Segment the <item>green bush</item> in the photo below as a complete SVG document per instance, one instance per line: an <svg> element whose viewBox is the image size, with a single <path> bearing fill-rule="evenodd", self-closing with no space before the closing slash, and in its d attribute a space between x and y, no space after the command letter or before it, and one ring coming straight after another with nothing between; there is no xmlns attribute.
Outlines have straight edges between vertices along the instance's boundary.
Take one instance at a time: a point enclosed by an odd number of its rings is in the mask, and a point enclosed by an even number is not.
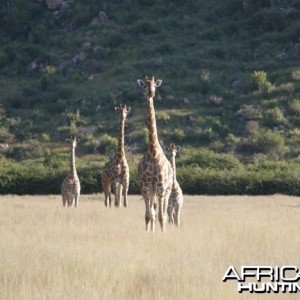
<svg viewBox="0 0 300 300"><path fill-rule="evenodd" d="M4 127L0 127L0 141L4 141L8 142L13 140L13 133L12 135L9 131L9 128Z"/></svg>
<svg viewBox="0 0 300 300"><path fill-rule="evenodd" d="M170 116L167 112L163 111L159 112L156 112L156 119L159 121L161 121L166 124L170 121L171 117Z"/></svg>
<svg viewBox="0 0 300 300"><path fill-rule="evenodd" d="M275 193L279 193L291 195L300 195L300 185L299 172L295 171L287 172L275 172L272 170L262 172L250 171L246 170L232 171L225 170L221 171L215 170L205 170L198 167L192 167L192 166L177 170L177 178L181 186L184 193L189 194L227 195L270 195Z"/></svg>
<svg viewBox="0 0 300 300"><path fill-rule="evenodd" d="M185 140L186 136L184 130L180 129L175 128L177 129L174 130L173 139L175 143L181 143Z"/></svg>
<svg viewBox="0 0 300 300"><path fill-rule="evenodd" d="M117 146L118 142L117 138L111 136L107 134L105 134L101 137L100 144L97 148L98 152L103 154L106 153L110 153L110 152L115 150Z"/></svg>
<svg viewBox="0 0 300 300"><path fill-rule="evenodd" d="M292 195L300 195L300 173L295 167L282 162L277 163L271 162L266 162L261 165L251 165L246 168L223 169L207 168L202 168L196 165L182 166L178 166L177 171L177 178L182 188L184 194L231 195L265 195L277 193ZM50 164L46 165L42 163L36 162L24 164L20 164L0 156L0 194L59 194L62 181L68 173L68 168L63 166L55 168ZM95 165L90 165L87 167L76 167L81 184L81 190L82 194L89 193L97 193L102 192L101 178L102 174L102 169ZM137 165L130 164L130 194L140 194L137 171Z"/></svg>
<svg viewBox="0 0 300 300"><path fill-rule="evenodd" d="M254 146L255 152L279 154L279 155L283 154L284 150L285 142L284 138L281 134L268 130L261 129L253 135L252 140L252 145Z"/></svg>
<svg viewBox="0 0 300 300"><path fill-rule="evenodd" d="M82 193L86 194L97 193L102 192L102 185L101 181L102 171L100 168L96 167L88 167L81 169L78 170L78 175L80 179Z"/></svg>
<svg viewBox="0 0 300 300"><path fill-rule="evenodd" d="M61 185L63 180L67 175L69 170L60 166L59 168L53 168L37 162L29 164L19 164L0 156L0 171L2 175L0 177L0 194L59 194ZM87 168L77 168L78 175L81 183L81 193L97 193L102 191L101 184L101 170L96 166L90 166Z"/></svg>
<svg viewBox="0 0 300 300"><path fill-rule="evenodd" d="M13 62L16 58L17 54L16 55L16 51L14 47L10 45L6 46L5 46L3 50L4 50L4 53L6 57L9 62Z"/></svg>
<svg viewBox="0 0 300 300"><path fill-rule="evenodd" d="M39 24L35 26L31 32L32 36L32 38L33 42L38 43L46 42L47 40L47 29L45 25L43 24Z"/></svg>
<svg viewBox="0 0 300 300"><path fill-rule="evenodd" d="M82 5L81 3L77 3L73 10L74 17L73 18L74 25L80 27L80 26L90 24L92 20L92 18L96 16L97 14L97 12L92 8L94 8L91 4L89 5Z"/></svg>
<svg viewBox="0 0 300 300"><path fill-rule="evenodd" d="M0 53L0 68L2 68L7 65L9 64L9 60L8 60L6 55L2 53Z"/></svg>
<svg viewBox="0 0 300 300"><path fill-rule="evenodd" d="M144 35L153 34L157 34L160 30L159 26L157 26L157 23L151 21L140 19L135 23L133 31L134 29L135 34L146 34Z"/></svg>
<svg viewBox="0 0 300 300"><path fill-rule="evenodd" d="M289 108L293 114L299 117L300 115L300 100L298 99L294 99L290 102L289 103Z"/></svg>
<svg viewBox="0 0 300 300"><path fill-rule="evenodd" d="M46 75L45 75L41 77L40 81L39 85L40 83L40 88L42 91L46 91L50 83L49 77Z"/></svg>
<svg viewBox="0 0 300 300"><path fill-rule="evenodd" d="M226 169L231 170L236 168L240 168L242 166L238 159L232 155L230 154L224 154L216 153L208 149L199 149L193 153L191 153L189 158L181 163L185 165L192 165L200 167L203 169L209 169L224 170Z"/></svg>
<svg viewBox="0 0 300 300"><path fill-rule="evenodd" d="M6 35L13 39L17 38L18 36L27 37L27 36L30 31L30 20L26 14L26 12L16 9L10 11L10 13L3 17L3 28Z"/></svg>
<svg viewBox="0 0 300 300"><path fill-rule="evenodd" d="M285 29L287 25L287 21L282 12L278 9L270 8L272 9L263 9L259 10L251 16L251 17L248 22L248 28L254 32L261 31L281 31Z"/></svg>
<svg viewBox="0 0 300 300"><path fill-rule="evenodd" d="M254 72L251 76L252 82L252 86L253 84L254 89L258 89L261 91L268 91L271 87L272 86L270 82L268 81L267 80L267 73L264 71L254 71Z"/></svg>
<svg viewBox="0 0 300 300"><path fill-rule="evenodd" d="M269 109L267 110L265 116L266 114L266 121L267 125L271 126L272 127L280 125L284 125L286 122L286 120L282 111L280 108L276 107L277 108Z"/></svg>
<svg viewBox="0 0 300 300"><path fill-rule="evenodd" d="M140 194L140 187L138 178L137 165L132 166L134 165L129 164L130 170L130 176L129 193L132 194Z"/></svg>

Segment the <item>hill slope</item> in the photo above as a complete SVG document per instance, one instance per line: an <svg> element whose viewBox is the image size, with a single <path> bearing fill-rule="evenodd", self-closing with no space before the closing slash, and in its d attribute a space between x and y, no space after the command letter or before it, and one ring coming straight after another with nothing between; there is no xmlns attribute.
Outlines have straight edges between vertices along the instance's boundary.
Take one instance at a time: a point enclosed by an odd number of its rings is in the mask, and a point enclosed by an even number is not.
<svg viewBox="0 0 300 300"><path fill-rule="evenodd" d="M136 80L146 75L161 78L163 82L155 101L160 138L164 144L175 142L187 147L185 160L192 158L194 149L206 147L214 151L231 153L244 162L252 162L258 159L285 160L297 159L299 155L300 93L300 9L297 1L257 1L246 8L241 0L213 1L118 1L81 1L5 0L0 8L0 141L11 145L10 158L19 160L38 159L67 151L62 146L66 137L73 133L83 137L78 151L84 163L90 161L103 162L104 157L116 144L118 118L114 112L114 106L122 102L132 107L132 113L128 117L126 132L126 147L133 153L139 153L145 148L147 141L146 109L142 92L136 85Z"/></svg>

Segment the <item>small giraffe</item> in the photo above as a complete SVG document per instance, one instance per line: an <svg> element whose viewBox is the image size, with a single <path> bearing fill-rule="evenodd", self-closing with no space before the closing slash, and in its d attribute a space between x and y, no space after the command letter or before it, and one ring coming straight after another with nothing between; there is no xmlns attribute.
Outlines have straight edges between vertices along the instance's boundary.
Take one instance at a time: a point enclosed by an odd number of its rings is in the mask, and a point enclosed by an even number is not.
<svg viewBox="0 0 300 300"><path fill-rule="evenodd" d="M169 222L179 227L180 225L180 214L183 203L183 195L182 190L176 178L176 166L175 159L176 155L180 148L174 144L171 144L167 149L171 154L171 160L173 171L173 183L170 198L169 197L168 212Z"/></svg>
<svg viewBox="0 0 300 300"><path fill-rule="evenodd" d="M155 230L155 198L157 195L158 201L158 217L162 231L165 231L165 226L167 215L168 200L171 192L172 182L172 167L165 155L159 143L158 139L154 106L153 100L156 88L160 86L162 82L162 80L155 81L153 76L150 80L146 76L145 80L137 80L138 85L144 88L147 103L147 107L149 127L149 142L148 149L138 166L138 176L142 195L145 201L145 214L146 230L150 231L149 224L153 233Z"/></svg>
<svg viewBox="0 0 300 300"><path fill-rule="evenodd" d="M75 165L75 150L77 143L76 137L72 137L66 141L70 142L71 149L70 162L70 169L69 173L64 180L61 187L61 192L62 196L63 206L73 206L77 207L80 194L80 182L77 173Z"/></svg>
<svg viewBox="0 0 300 300"><path fill-rule="evenodd" d="M119 129L118 144L117 153L113 156L112 160L105 164L103 171L102 178L102 185L104 193L105 199L105 206L111 206L111 188L113 188L115 195L115 206L120 208L121 204L121 199L123 194L123 203L124 207L128 207L128 202L127 197L128 193L130 176L129 171L129 167L125 155L124 141L125 123L126 117L129 112L132 109L123 104L120 104L119 107L115 107L115 110L120 113Z"/></svg>

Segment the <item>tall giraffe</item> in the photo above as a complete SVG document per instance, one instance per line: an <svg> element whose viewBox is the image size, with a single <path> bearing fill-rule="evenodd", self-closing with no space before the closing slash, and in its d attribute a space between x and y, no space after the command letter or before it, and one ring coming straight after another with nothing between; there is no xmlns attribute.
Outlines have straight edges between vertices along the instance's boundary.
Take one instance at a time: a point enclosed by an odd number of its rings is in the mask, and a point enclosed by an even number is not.
<svg viewBox="0 0 300 300"><path fill-rule="evenodd" d="M80 182L77 173L75 165L75 150L77 143L76 137L70 137L72 138L66 140L70 143L71 150L70 161L70 169L69 173L64 180L61 187L61 192L62 196L63 206L73 206L77 207L80 194Z"/></svg>
<svg viewBox="0 0 300 300"><path fill-rule="evenodd" d="M176 178L176 165L175 161L176 155L180 148L174 144L171 144L167 149L171 154L171 160L173 172L173 183L171 192L167 211L168 211L169 222L179 227L180 225L180 214L183 203L183 195L182 190Z"/></svg>
<svg viewBox="0 0 300 300"><path fill-rule="evenodd" d="M123 194L123 203L124 207L128 207L128 202L127 198L128 192L130 175L129 172L129 167L125 155L124 141L125 123L126 117L129 112L132 109L123 104L120 104L119 107L115 107L115 110L120 113L118 142L117 153L113 156L112 160L106 163L103 170L102 179L102 185L104 193L105 199L105 206L111 206L111 188L113 187L115 194L115 206L121 206L121 199Z"/></svg>
<svg viewBox="0 0 300 300"><path fill-rule="evenodd" d="M138 166L138 173L140 186L142 195L145 201L145 213L146 231L150 230L149 225L151 225L151 230L155 232L155 197L158 197L158 217L162 231L164 232L167 215L168 200L170 195L172 184L172 167L165 155L158 140L155 113L153 100L156 88L160 86L162 82L162 80L155 81L153 76L150 80L146 76L145 80L137 80L138 85L144 88L147 103L147 107L149 127L149 142L148 149Z"/></svg>

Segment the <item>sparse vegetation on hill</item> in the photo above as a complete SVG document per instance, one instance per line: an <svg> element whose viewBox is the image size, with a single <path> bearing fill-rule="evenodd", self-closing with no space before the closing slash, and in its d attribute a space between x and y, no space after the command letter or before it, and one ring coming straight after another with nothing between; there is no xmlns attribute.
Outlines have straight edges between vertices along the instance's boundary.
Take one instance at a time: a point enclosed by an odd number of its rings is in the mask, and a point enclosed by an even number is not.
<svg viewBox="0 0 300 300"><path fill-rule="evenodd" d="M198 177L191 179L197 185L208 173L225 168L229 181L224 192L233 190L230 169L235 168L251 177L253 171L263 174L255 167L268 163L272 166L268 171L274 179L279 173L277 165L287 165L286 169L280 171L282 176L293 173L289 180L297 177L299 164L300 85L300 6L297 0L257 1L247 1L247 6L242 0L210 1L152 1L38 0L4 0L0 7L0 143L9 145L9 150L2 154L0 169L4 171L6 165L12 165L11 177L1 174L1 192L25 192L19 185L12 189L8 186L22 173L27 178L34 169L36 174L45 174L38 177L40 186L31 192L57 192L56 184L67 170L67 149L64 140L72 134L80 136L82 142L78 145L79 171L87 176L86 192L101 191L99 171L116 145L117 125L113 108L120 103L125 103L133 108L128 118L125 141L133 175L132 192L138 192L136 181L136 164L147 143L146 107L143 96L136 85L136 80L146 75L153 75L163 80L162 86L156 97L155 105L160 139L164 145L174 142L183 146L182 157L178 159L178 175L187 174L192 165L200 170ZM190 181L182 175L184 193L194 192L195 187L190 188ZM55 185L51 191L43 179L52 175ZM211 193L210 188L202 190L197 188L197 193ZM267 192L256 185L254 190L261 194ZM218 176L212 176L217 186L219 181ZM201 158L203 151L207 151L205 159Z"/></svg>

